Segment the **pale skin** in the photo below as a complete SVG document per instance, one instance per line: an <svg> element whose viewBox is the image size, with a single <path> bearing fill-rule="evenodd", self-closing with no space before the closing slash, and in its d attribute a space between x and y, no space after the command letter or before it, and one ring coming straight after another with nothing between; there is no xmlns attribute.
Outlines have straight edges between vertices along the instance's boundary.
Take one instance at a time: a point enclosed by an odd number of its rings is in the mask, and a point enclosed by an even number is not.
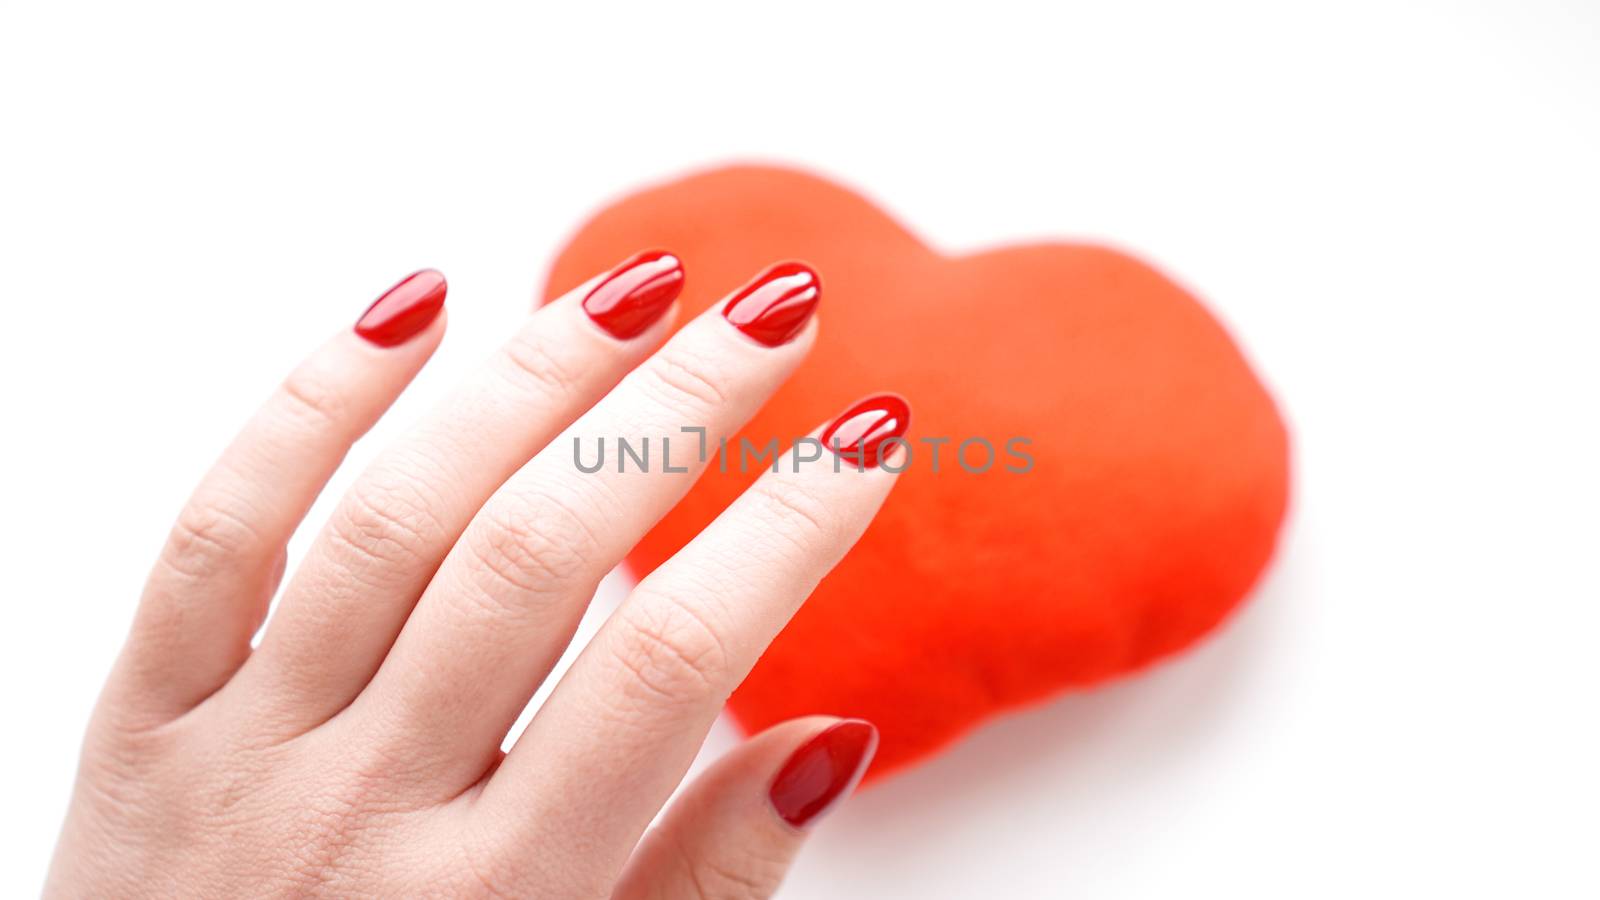
<svg viewBox="0 0 1600 900"><path fill-rule="evenodd" d="M145 586L130 634L96 708L46 892L51 897L423 896L681 898L771 896L808 833L777 814L767 793L785 759L839 720L824 715L789 721L752 738L685 787L653 828L729 695L814 587L864 531L896 479L885 467L837 473L828 459L766 474L697 538L638 585L584 650L508 753L500 751L508 731L565 649L600 580L689 488L705 464L686 456L687 474L576 470L571 437L653 438L703 426L711 443L738 430L795 369L816 338L816 318L791 341L772 348L744 336L712 308L671 335L675 309L634 338L616 339L582 311L587 285L540 309L448 401L403 434L362 473L286 579L285 545L352 443L375 423L427 361L444 336L444 315L400 346L380 347L344 330L313 353L249 422L188 501Z"/></svg>

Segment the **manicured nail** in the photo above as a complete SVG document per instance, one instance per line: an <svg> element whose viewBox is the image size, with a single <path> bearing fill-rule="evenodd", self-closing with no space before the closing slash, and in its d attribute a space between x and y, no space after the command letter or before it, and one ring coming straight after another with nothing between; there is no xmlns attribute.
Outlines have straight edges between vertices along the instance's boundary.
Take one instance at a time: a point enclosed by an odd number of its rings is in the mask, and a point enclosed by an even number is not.
<svg viewBox="0 0 1600 900"><path fill-rule="evenodd" d="M355 324L354 329L359 336L380 347L391 347L402 344L422 331L435 319L443 306L447 291L447 284L443 275L436 270L424 269L407 277L388 290L371 305Z"/></svg>
<svg viewBox="0 0 1600 900"><path fill-rule="evenodd" d="M822 443L845 461L859 468L868 468L880 465L886 453L900 447L910 424L910 408L904 398L894 394L881 394L861 400L841 414L822 434Z"/></svg>
<svg viewBox="0 0 1600 900"><path fill-rule="evenodd" d="M819 733L792 755L779 772L769 791L770 801L780 817L795 827L802 827L829 810L858 784L878 746L879 734L875 726L865 720L844 720Z"/></svg>
<svg viewBox="0 0 1600 900"><path fill-rule="evenodd" d="M634 256L617 267L589 292L582 304L587 314L607 332L620 339L628 339L640 334L661 317L681 292L685 279L683 267L677 257L663 251L647 251Z"/></svg>
<svg viewBox="0 0 1600 900"><path fill-rule="evenodd" d="M786 262L772 266L740 290L725 306L723 316L750 337L769 347L779 346L794 338L803 328L817 307L821 294L819 278L808 266L797 262Z"/></svg>

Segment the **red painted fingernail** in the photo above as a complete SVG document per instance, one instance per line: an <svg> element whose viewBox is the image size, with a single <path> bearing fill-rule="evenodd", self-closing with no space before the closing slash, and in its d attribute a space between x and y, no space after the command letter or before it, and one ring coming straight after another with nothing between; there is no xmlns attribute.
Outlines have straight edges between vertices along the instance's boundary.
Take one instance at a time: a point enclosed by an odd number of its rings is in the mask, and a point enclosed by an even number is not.
<svg viewBox="0 0 1600 900"><path fill-rule="evenodd" d="M879 734L875 726L865 720L844 720L819 733L792 755L779 772L769 790L770 801L779 815L792 826L801 827L827 811L858 784L878 746Z"/></svg>
<svg viewBox="0 0 1600 900"><path fill-rule="evenodd" d="M910 409L906 399L894 394L881 394L861 400L841 414L822 434L822 443L850 464L863 468L879 466L887 451L900 445L910 425Z"/></svg>
<svg viewBox="0 0 1600 900"><path fill-rule="evenodd" d="M803 328L817 307L821 294L820 282L815 272L800 262L786 262L772 266L740 290L726 305L723 313L725 318L750 337L769 347L776 347L794 338Z"/></svg>
<svg viewBox="0 0 1600 900"><path fill-rule="evenodd" d="M435 319L443 306L447 291L447 284L443 275L436 270L424 269L407 277L388 290L369 307L354 326L355 333L368 341L381 347L391 347L402 344L422 331Z"/></svg>
<svg viewBox="0 0 1600 900"><path fill-rule="evenodd" d="M677 257L663 251L647 251L631 258L617 267L588 293L582 304L587 314L607 332L620 339L628 339L641 333L661 317L681 292L685 279L683 267Z"/></svg>

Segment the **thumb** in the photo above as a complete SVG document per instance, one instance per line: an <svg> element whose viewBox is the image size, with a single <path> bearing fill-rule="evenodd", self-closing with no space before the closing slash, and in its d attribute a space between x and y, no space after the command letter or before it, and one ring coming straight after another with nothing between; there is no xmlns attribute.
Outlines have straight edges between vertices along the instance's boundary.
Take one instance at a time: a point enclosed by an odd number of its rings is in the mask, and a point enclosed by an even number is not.
<svg viewBox="0 0 1600 900"><path fill-rule="evenodd" d="M804 840L807 827L855 788L877 748L877 728L862 720L816 716L788 721L761 733L721 759L692 783L637 848L613 895L619 900L699 900L703 898L767 898L777 890Z"/></svg>

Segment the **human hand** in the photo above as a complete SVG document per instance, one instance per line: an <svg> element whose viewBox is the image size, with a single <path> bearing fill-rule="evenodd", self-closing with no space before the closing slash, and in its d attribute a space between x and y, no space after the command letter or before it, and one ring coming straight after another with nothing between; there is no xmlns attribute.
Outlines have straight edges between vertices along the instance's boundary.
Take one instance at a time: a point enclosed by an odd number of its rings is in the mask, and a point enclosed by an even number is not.
<svg viewBox="0 0 1600 900"><path fill-rule="evenodd" d="M896 397L856 406L823 435L836 451L786 455L688 546L640 583L579 656L509 753L499 749L512 724L561 655L599 581L692 484L708 462L690 450L734 433L797 367L814 340L820 284L803 265L777 266L667 339L684 275L675 257L645 253L543 308L450 399L376 459L341 501L287 586L255 649L250 645L284 576L286 542L348 450L411 381L443 338L445 281L434 271L413 274L304 362L251 420L188 501L145 587L129 638L102 694L85 741L78 781L46 890L61 897L300 895L619 897L764 897L774 892L812 821L855 786L878 740L871 724L820 716L787 722L753 738L698 777L644 835L681 780L726 698L817 583L858 538L888 493L909 413ZM592 474L577 466L575 439L587 463L599 440L654 444L650 470L613 458ZM664 469L662 438L672 439L671 469Z"/></svg>

